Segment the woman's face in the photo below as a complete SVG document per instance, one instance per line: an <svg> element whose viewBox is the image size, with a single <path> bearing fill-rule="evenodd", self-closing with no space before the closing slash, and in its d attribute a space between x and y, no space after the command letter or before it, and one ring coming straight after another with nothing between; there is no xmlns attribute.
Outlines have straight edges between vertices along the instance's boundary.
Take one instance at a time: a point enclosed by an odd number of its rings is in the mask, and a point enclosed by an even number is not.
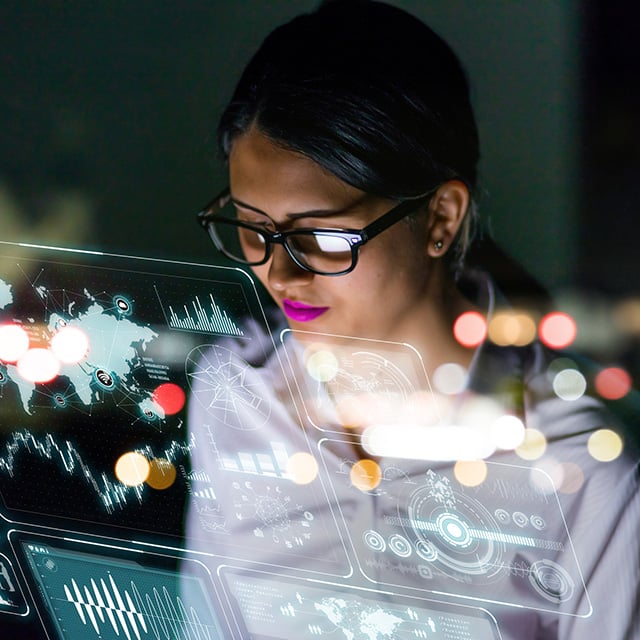
<svg viewBox="0 0 640 640"><path fill-rule="evenodd" d="M428 254L428 216L420 213L415 224L397 223L360 248L357 266L351 273L333 277L316 275L297 266L281 246L276 245L268 262L252 270L287 316L291 328L311 331L385 340L405 340L413 334L428 301L434 261ZM279 230L302 228L343 228L360 229L393 208L395 201L369 195L343 182L306 157L275 145L256 128L252 128L234 141L229 160L231 194L241 218L257 224L269 223L269 217Z"/></svg>

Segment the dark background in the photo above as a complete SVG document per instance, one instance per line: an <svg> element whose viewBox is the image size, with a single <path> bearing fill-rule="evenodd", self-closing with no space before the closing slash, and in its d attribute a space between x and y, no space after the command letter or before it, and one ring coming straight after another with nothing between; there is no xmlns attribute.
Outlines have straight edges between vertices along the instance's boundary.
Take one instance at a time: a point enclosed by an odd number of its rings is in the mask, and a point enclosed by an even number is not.
<svg viewBox="0 0 640 640"><path fill-rule="evenodd" d="M0 239L98 249L113 252L210 262L219 262L193 215L225 183L225 174L213 151L212 135L218 117L244 64L269 30L294 15L315 6L315 0L214 0L207 2L133 0L47 1L4 0L0 5ZM470 74L482 143L480 212L498 240L556 295L559 307L570 311L578 319L580 345L604 363L624 364L638 381L640 369L640 300L638 242L640 219L640 12L633 0L491 0L399 0L394 3L422 17L454 46ZM0 631L25 639L38 636L37 626L28 627L0 615Z"/></svg>
<svg viewBox="0 0 640 640"><path fill-rule="evenodd" d="M115 1L69 2L4 0L0 9L0 219L3 239L98 248L109 251L192 259L217 260L191 216L226 181L212 149L212 130L242 68L265 34L280 22L316 5L315 0L248 0L200 2ZM395 3L424 18L454 46L469 71L483 144L481 212L500 242L546 284L555 289L577 285L613 294L635 293L635 241L640 188L635 178L640 160L638 9L630 0L566 0L530 2L451 0L403 0Z"/></svg>

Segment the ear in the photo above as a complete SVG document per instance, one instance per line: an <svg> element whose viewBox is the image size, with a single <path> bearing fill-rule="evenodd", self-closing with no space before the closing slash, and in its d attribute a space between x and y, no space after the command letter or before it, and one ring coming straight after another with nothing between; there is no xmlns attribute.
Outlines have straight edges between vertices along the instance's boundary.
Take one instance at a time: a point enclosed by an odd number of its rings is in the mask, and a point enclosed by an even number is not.
<svg viewBox="0 0 640 640"><path fill-rule="evenodd" d="M440 186L429 203L429 227L427 253L431 257L437 258L443 256L450 247L466 215L470 200L470 195L467 187L461 180L450 180Z"/></svg>

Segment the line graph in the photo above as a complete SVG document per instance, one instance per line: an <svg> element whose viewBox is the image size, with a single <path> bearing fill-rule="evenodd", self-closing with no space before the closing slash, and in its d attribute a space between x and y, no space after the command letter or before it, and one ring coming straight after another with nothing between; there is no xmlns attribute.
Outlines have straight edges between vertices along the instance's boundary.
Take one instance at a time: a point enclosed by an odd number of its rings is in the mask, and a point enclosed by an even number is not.
<svg viewBox="0 0 640 640"><path fill-rule="evenodd" d="M18 461L21 456L34 456L40 459L50 461L62 471L70 476L78 476L83 479L89 489L95 492L101 504L109 514L124 509L132 499L142 503L146 485L142 484L133 486L126 485L109 476L106 472L95 472L73 443L68 440L58 441L51 432L41 436L37 436L27 430L13 433L5 445L3 455L0 455L0 472L14 478L18 468ZM195 446L195 440L193 435L188 443L173 441L166 446L160 456L155 454L152 447L148 445L137 450L149 460L162 457L172 463L188 455Z"/></svg>

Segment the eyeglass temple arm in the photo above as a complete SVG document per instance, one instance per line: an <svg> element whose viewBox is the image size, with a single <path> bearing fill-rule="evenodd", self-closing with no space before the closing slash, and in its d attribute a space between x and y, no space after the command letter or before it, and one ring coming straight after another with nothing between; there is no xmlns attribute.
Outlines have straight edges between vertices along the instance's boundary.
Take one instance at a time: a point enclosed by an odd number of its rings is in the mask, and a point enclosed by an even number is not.
<svg viewBox="0 0 640 640"><path fill-rule="evenodd" d="M418 198L404 201L399 204L386 214L371 223L364 228L361 233L363 241L368 241L403 218L416 211L418 207L430 200L434 193L430 193Z"/></svg>
<svg viewBox="0 0 640 640"><path fill-rule="evenodd" d="M230 188L227 187L215 197L201 210L195 215L198 221L202 226L206 225L208 215L214 214L226 205L230 198Z"/></svg>

